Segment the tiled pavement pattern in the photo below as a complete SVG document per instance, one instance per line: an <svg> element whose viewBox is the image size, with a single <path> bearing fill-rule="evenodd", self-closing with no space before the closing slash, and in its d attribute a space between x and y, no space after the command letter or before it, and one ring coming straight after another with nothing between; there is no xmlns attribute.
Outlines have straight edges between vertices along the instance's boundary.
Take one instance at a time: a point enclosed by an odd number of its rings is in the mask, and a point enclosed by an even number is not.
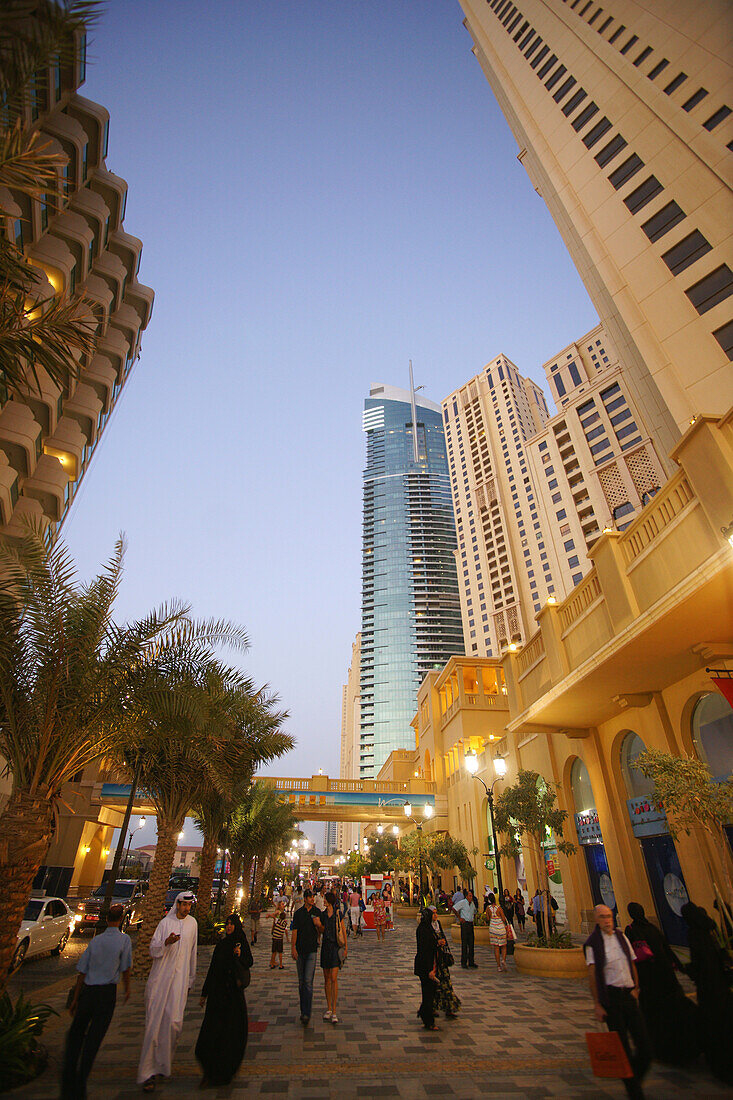
<svg viewBox="0 0 733 1100"><path fill-rule="evenodd" d="M521 977L510 960L508 973L497 974L489 947L476 947L478 971L453 967L454 985L464 1004L457 1020L439 1019L440 1032L425 1032L415 1015L419 1001L419 984L412 972L415 946L414 922L403 920L381 945L371 935L349 942L349 959L340 977L339 1025L322 1021L325 1002L321 970L316 971L314 1013L309 1028L300 1026L294 961L286 955L286 970L269 970L269 939L263 935L254 949L255 967L247 995L251 1031L245 1061L231 1086L199 1092L200 1073L193 1054L202 1014L197 999L212 949L200 949L198 977L177 1051L173 1079L158 1086L153 1096L168 1100L197 1096L232 1097L267 1095L295 1098L364 1098L487 1097L625 1097L622 1084L594 1079L589 1068L583 1032L595 1029L586 984ZM127 1006L119 1006L90 1078L88 1100L127 1100L143 1096L135 1080L144 1020L142 990L136 989ZM731 1095L699 1065L691 1073L655 1066L644 1084L649 1100ZM24 1100L51 1100L58 1095L59 1063L68 1014L45 1033L52 1057L48 1070L38 1081L11 1094ZM64 980L36 992L60 1009L70 983Z"/></svg>

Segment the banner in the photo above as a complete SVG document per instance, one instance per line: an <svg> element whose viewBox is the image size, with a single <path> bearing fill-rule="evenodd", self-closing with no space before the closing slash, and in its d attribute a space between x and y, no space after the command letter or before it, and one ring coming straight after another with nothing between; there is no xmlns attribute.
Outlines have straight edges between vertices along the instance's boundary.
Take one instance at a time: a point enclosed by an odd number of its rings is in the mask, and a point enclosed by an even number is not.
<svg viewBox="0 0 733 1100"><path fill-rule="evenodd" d="M365 929L375 930L374 911L372 901L375 893L380 895L386 884L391 884L393 895L395 889L392 876L388 874L373 874L363 876L361 880L362 890L362 897L366 907L362 915L362 924Z"/></svg>
<svg viewBox="0 0 733 1100"><path fill-rule="evenodd" d="M733 708L733 676L720 676L712 675L711 678L713 682L726 699L730 706Z"/></svg>

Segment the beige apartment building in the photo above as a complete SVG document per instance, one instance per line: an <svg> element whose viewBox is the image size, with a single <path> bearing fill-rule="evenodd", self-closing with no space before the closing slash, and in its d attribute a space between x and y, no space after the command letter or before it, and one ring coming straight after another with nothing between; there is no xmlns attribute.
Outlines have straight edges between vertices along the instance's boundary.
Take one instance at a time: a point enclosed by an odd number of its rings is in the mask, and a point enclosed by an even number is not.
<svg viewBox="0 0 733 1100"><path fill-rule="evenodd" d="M543 430L527 442L526 450L531 481L541 510L543 535L558 566L558 593L567 594L591 568L590 550L605 528L625 529L666 481L669 460L659 454L647 428L644 410L636 406L627 383L627 376L601 324L546 362L544 368L549 386L560 412L548 420Z"/></svg>
<svg viewBox="0 0 733 1100"><path fill-rule="evenodd" d="M645 412L649 433L660 455L668 456L695 415L723 415L733 403L733 274L731 270L733 109L730 4L725 0L671 0L653 5L624 0L461 0L476 57L519 145L519 159L550 212L627 373L630 399Z"/></svg>
<svg viewBox="0 0 733 1100"><path fill-rule="evenodd" d="M561 856L550 837L544 851L563 923L575 933L587 930L593 905L603 902L618 909L619 921L625 921L628 901L640 901L659 921L673 944L686 942L680 910L688 897L712 911L716 885L723 883L722 864L732 853L718 850L702 830L671 840L664 811L653 803L650 785L633 764L644 747L695 756L708 764L714 777L727 777L733 770L733 710L712 682L708 669L733 671L733 547L725 531L733 532L733 411L722 418L699 417L671 455L678 469L627 529L603 532L590 551L593 569L565 600L544 605L528 644L499 658L456 657L426 678L420 688L415 719L416 748L412 760L387 761L379 779L413 768L436 783L436 814L423 831L448 831L474 853L477 889L496 885L495 872L485 865L493 847L486 789L464 767L467 751L479 754L479 777L498 794L516 779L518 769L535 770L558 789L558 805L569 813L564 836L578 846L574 856ZM536 855L526 848L521 859L502 861L503 884L531 895L540 883ZM499 779L492 762L497 754L507 763L507 774Z"/></svg>
<svg viewBox="0 0 733 1100"><path fill-rule="evenodd" d="M546 547L527 458L527 441L543 427L550 414L541 388L523 376L506 356L500 355L487 364L481 373L444 399L442 407L458 547L456 557L465 647L468 655L497 656L506 642L521 643L533 630L533 615L557 588L557 564Z"/></svg>
<svg viewBox="0 0 733 1100"><path fill-rule="evenodd" d="M340 779L350 779L359 775L361 694L360 682L361 670L360 662L361 633L357 633L352 646L352 654L346 684L342 686L342 703L340 765ZM338 822L336 832L336 847L340 852L345 852L360 840L360 826L354 822Z"/></svg>
<svg viewBox="0 0 733 1100"><path fill-rule="evenodd" d="M64 199L43 201L5 191L3 204L13 216L0 220L0 230L14 241L43 278L35 294L36 300L75 298L81 300L97 335L94 354L80 358L80 375L62 390L39 368L40 392L30 385L24 393L0 391L0 537L11 538L21 534L23 520L29 518L56 531L63 522L140 351L141 336L151 317L154 294L137 279L143 243L123 230L127 183L106 168L110 121L107 109L78 95L86 74L86 33L78 31L73 65L59 62L37 76L28 91L24 122L40 131L44 150L68 157L59 180Z"/></svg>

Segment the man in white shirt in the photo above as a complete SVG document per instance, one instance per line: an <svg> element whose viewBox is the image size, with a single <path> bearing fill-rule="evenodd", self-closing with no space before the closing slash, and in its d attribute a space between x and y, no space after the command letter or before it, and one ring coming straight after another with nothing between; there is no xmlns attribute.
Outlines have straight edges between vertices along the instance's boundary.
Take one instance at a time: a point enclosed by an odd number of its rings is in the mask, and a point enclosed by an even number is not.
<svg viewBox="0 0 733 1100"><path fill-rule="evenodd" d="M454 909L460 920L461 942L461 968L478 968L474 960L474 921L477 910L473 893L469 888L464 898L454 905Z"/></svg>
<svg viewBox="0 0 733 1100"><path fill-rule="evenodd" d="M644 1097L641 1081L651 1062L652 1050L647 1030L638 1005L639 986L633 948L626 936L614 927L614 918L611 909L604 905L597 905L594 910L596 928L585 942L585 954L589 972L589 981L596 1019L607 1024L609 1029L619 1034L634 1075L624 1080L627 1093L638 1100Z"/></svg>

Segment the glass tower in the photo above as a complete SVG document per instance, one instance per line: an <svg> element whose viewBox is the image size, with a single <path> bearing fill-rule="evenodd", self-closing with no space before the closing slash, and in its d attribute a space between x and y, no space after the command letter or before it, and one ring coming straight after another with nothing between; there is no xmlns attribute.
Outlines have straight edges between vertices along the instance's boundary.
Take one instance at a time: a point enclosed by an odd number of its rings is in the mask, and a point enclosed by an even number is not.
<svg viewBox="0 0 733 1100"><path fill-rule="evenodd" d="M450 656L465 653L455 555L457 545L441 407L402 389L380 385L372 387L364 406L363 429L367 436L367 456L364 474L361 673L360 778L373 778L393 749L414 748L414 733L410 725L416 710L417 689L428 671L443 666ZM413 400L418 436L413 435Z"/></svg>

